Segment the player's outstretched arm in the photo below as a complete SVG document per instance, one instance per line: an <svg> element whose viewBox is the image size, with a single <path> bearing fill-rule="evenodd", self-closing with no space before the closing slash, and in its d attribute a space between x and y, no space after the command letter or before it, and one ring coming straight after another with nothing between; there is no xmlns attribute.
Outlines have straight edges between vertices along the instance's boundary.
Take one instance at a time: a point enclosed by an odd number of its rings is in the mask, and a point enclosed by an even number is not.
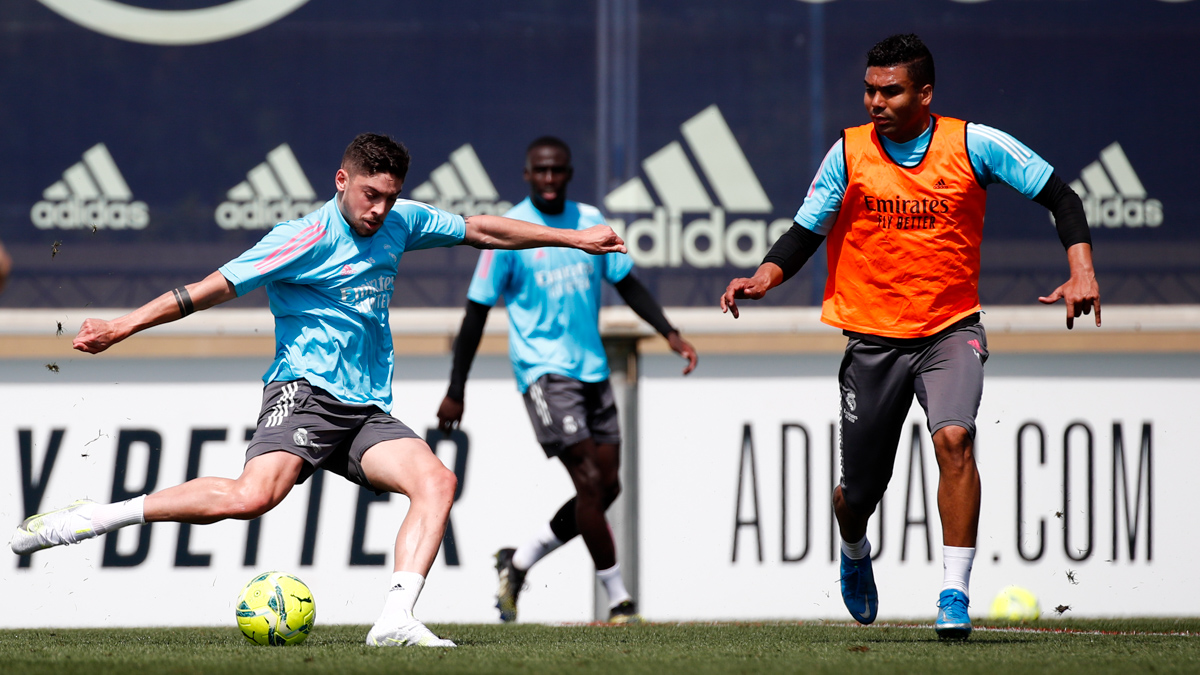
<svg viewBox="0 0 1200 675"><path fill-rule="evenodd" d="M1072 330L1075 318L1095 311L1095 325L1101 327L1101 310L1100 295L1092 261L1092 251L1090 243L1078 243L1071 246L1067 251L1070 274L1068 281L1054 290L1050 295L1037 298L1044 304L1052 304L1061 298L1066 303L1066 326Z"/></svg>
<svg viewBox="0 0 1200 675"><path fill-rule="evenodd" d="M195 311L206 309L237 297L234 287L220 272L214 272L201 281L166 293L130 313L110 321L89 318L85 320L73 342L73 347L77 350L89 353L99 353L133 334L145 329L182 318Z"/></svg>
<svg viewBox="0 0 1200 675"><path fill-rule="evenodd" d="M761 299L772 288L782 283L784 279L783 270L774 263L763 262L759 267L754 276L750 278L735 278L729 284L720 301L722 312L731 312L735 319L739 317L739 311L736 303L737 299Z"/></svg>
<svg viewBox="0 0 1200 675"><path fill-rule="evenodd" d="M453 346L453 361L448 391L437 411L438 427L443 433L448 433L460 424L464 412L465 402L465 386L469 371L481 340L490 306L468 300L462 324Z"/></svg>
<svg viewBox="0 0 1200 675"><path fill-rule="evenodd" d="M541 247L565 247L576 248L592 254L603 254L613 252L627 252L623 241L608 225L599 225L582 230L571 230L552 228L498 216L477 215L466 218L466 233L463 242L480 249L523 249Z"/></svg>

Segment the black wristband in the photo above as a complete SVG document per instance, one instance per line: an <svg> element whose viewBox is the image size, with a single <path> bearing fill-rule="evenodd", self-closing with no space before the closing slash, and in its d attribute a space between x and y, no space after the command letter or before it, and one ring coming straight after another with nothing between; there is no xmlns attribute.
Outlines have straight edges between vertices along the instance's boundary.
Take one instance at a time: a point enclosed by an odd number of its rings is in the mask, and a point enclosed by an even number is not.
<svg viewBox="0 0 1200 675"><path fill-rule="evenodd" d="M186 317L195 311L193 302L186 287L179 287L171 291L176 302L180 314L180 318Z"/></svg>

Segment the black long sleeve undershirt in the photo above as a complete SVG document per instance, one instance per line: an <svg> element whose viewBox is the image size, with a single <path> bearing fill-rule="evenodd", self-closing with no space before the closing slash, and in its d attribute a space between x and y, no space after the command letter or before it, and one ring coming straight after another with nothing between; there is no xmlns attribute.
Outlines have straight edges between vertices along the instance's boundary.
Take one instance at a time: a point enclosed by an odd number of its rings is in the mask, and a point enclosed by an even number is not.
<svg viewBox="0 0 1200 675"><path fill-rule="evenodd" d="M666 318L661 306L645 286L631 272L613 285L629 307L640 317L648 323L659 333L664 337L668 337L670 333L676 330Z"/></svg>
<svg viewBox="0 0 1200 675"><path fill-rule="evenodd" d="M810 230L793 221L793 226L777 240L764 259L762 263L773 263L780 267L785 281L795 275L807 261L819 248L825 237Z"/></svg>
<svg viewBox="0 0 1200 675"><path fill-rule="evenodd" d="M490 306L468 300L466 306L466 310L460 330L453 346L453 364L447 396L456 401L463 402L465 394L465 386L470 368L480 343Z"/></svg>
<svg viewBox="0 0 1200 675"><path fill-rule="evenodd" d="M1052 174L1043 188L1033 200L1051 211L1054 217L1056 230L1065 249L1079 243L1091 244L1090 232L1081 198L1055 174Z"/></svg>

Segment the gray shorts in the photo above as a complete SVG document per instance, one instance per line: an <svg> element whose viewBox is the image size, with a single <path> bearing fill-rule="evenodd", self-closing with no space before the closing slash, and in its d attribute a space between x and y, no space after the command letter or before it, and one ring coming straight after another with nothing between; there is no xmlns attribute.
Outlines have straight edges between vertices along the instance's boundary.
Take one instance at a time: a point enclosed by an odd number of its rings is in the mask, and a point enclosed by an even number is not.
<svg viewBox="0 0 1200 675"><path fill-rule="evenodd" d="M302 380L271 382L264 387L263 402L256 431L247 449L246 460L274 451L284 450L305 460L305 465L296 483L304 483L319 467L338 474L353 482L378 492L366 477L361 464L362 457L368 449L383 441L420 437L403 423L373 405L349 404L340 401L327 392Z"/></svg>
<svg viewBox="0 0 1200 675"><path fill-rule="evenodd" d="M565 448L592 437L597 443L620 444L620 432L618 415L611 386L607 380L594 383L583 382L557 374L545 374L533 383L524 394L524 400L538 440L548 457L557 456Z"/></svg>
<svg viewBox="0 0 1200 675"><path fill-rule="evenodd" d="M973 439L976 429L975 421L982 395L984 364L988 357L986 334L981 323L967 321L958 323L928 340L909 347L881 344L851 336L839 372L841 399L842 492L849 505L858 513L869 513L882 497L891 478L898 444L914 394L926 414L930 434L950 425L964 427Z"/></svg>

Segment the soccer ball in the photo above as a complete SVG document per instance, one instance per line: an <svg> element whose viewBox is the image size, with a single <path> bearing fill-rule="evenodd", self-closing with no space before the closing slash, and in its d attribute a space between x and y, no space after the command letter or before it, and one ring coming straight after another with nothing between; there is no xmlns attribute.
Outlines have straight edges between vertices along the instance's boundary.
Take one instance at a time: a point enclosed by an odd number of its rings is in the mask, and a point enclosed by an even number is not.
<svg viewBox="0 0 1200 675"><path fill-rule="evenodd" d="M315 622L315 606L310 589L297 577L281 572L267 572L254 577L243 589L236 602L236 617L239 628L245 637L255 644L278 646L299 644L307 638Z"/></svg>
<svg viewBox="0 0 1200 675"><path fill-rule="evenodd" d="M1026 589L1015 586L1008 586L1000 591L993 602L991 607L990 618L995 619L1020 621L1037 619L1040 615L1040 606L1038 600L1034 594Z"/></svg>

